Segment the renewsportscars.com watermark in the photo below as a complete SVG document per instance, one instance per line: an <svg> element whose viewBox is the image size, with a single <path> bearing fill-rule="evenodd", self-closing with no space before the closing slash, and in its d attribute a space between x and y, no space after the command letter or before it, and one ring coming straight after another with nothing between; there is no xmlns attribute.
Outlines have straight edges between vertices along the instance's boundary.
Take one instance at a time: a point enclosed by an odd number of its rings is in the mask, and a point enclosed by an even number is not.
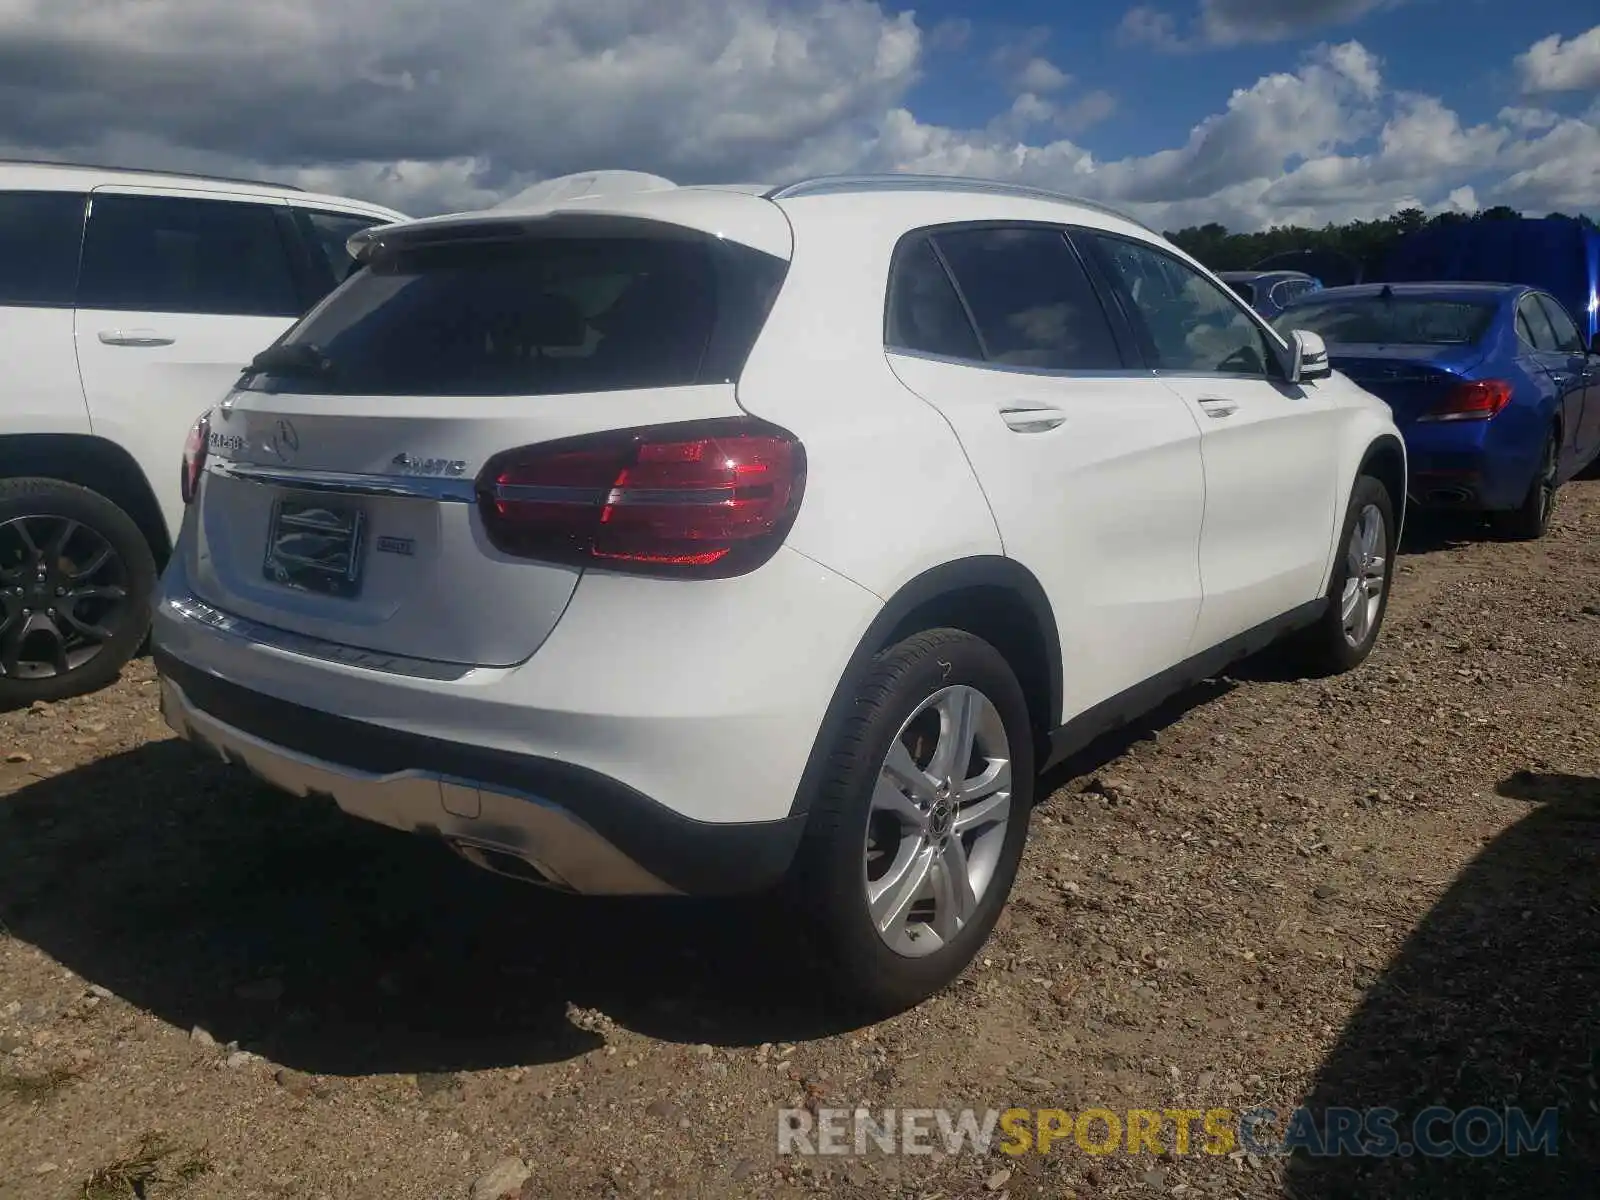
<svg viewBox="0 0 1600 1200"><path fill-rule="evenodd" d="M1442 1107L1426 1108L1407 1121L1391 1108L1294 1108L1285 1115L1272 1108L1082 1110L1011 1108L1003 1110L898 1109L794 1108L778 1110L778 1154L865 1155L875 1150L887 1154L987 1154L994 1150L1013 1156L1074 1150L1091 1156L1153 1154L1226 1156L1238 1152L1264 1157L1280 1155L1406 1157L1556 1155L1558 1146L1557 1109L1547 1108L1534 1118L1522 1109L1477 1106L1459 1110Z"/></svg>

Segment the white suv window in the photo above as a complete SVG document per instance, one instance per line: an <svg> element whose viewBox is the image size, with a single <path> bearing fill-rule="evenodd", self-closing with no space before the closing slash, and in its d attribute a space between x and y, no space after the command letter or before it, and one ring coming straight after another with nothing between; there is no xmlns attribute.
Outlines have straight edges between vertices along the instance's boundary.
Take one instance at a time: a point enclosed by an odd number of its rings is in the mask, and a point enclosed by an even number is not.
<svg viewBox="0 0 1600 1200"><path fill-rule="evenodd" d="M1126 365L1095 287L1060 229L1032 225L937 229L905 241L897 252L892 269L886 341L890 347L956 358L1038 370L1118 370Z"/></svg>
<svg viewBox="0 0 1600 1200"><path fill-rule="evenodd" d="M1178 259L1155 248L1124 238L1093 234L1085 237L1099 248L1106 270L1131 304L1131 316L1145 327L1157 369L1192 374L1268 375L1272 357L1266 337L1233 296Z"/></svg>
<svg viewBox="0 0 1600 1200"><path fill-rule="evenodd" d="M253 203L139 195L97 194L93 197L85 238L78 301L81 308L171 313L292 317L303 311L287 249L273 207Z"/></svg>
<svg viewBox="0 0 1600 1200"><path fill-rule="evenodd" d="M71 307L77 278L85 199L84 194L38 191L0 192L0 306Z"/></svg>

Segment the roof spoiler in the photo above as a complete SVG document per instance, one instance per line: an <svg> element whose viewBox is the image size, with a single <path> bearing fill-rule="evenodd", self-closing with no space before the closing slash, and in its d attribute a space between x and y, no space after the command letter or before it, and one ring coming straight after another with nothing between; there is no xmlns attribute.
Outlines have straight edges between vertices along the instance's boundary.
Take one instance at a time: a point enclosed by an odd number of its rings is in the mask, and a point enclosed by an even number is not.
<svg viewBox="0 0 1600 1200"><path fill-rule="evenodd" d="M679 185L661 176L631 170L597 170L558 176L537 183L481 212L502 214L508 217L535 214L576 199L675 189ZM365 262L375 250L386 230L392 233L393 225L370 227L357 232L347 240L346 249L357 264ZM466 214L450 214L430 220L441 223Z"/></svg>

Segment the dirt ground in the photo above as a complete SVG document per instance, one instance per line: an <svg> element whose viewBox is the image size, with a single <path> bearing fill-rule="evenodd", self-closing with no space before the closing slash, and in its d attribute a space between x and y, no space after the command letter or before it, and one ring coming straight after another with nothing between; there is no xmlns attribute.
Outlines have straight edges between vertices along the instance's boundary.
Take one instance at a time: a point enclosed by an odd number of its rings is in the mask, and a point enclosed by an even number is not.
<svg viewBox="0 0 1600 1200"><path fill-rule="evenodd" d="M433 844L353 823L317 804L278 797L198 756L161 725L148 661L99 696L0 717L0 1198L362 1198L731 1196L956 1197L1586 1196L1600 1170L1597 999L1600 929L1600 482L1570 484L1549 539L1528 547L1466 531L1412 530L1380 648L1364 669L1332 682L1290 681L1257 664L1193 691L1141 728L1050 778L1012 905L981 962L954 988L910 1014L867 1028L830 1009L779 926L744 905L577 902L476 872ZM1557 1156L1290 1158L1233 1154L1087 1154L1069 1138L1046 1155L778 1156L777 1110L810 1102L826 1106L1111 1109L1425 1106L1560 1109Z"/></svg>

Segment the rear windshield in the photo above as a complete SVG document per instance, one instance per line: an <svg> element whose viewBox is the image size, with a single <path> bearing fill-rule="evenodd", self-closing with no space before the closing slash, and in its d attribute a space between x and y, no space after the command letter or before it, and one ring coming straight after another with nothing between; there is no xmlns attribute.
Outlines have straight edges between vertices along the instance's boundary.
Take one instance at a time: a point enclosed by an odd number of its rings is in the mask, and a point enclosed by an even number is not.
<svg viewBox="0 0 1600 1200"><path fill-rule="evenodd" d="M1286 336L1298 329L1320 335L1329 344L1463 345L1478 342L1493 321L1497 305L1492 301L1372 296L1310 300L1296 304L1275 318L1274 326Z"/></svg>
<svg viewBox="0 0 1600 1200"><path fill-rule="evenodd" d="M654 225L648 231L592 236L463 236L382 250L256 362L244 385L255 390L357 395L541 395L667 387L731 381L737 377L782 283L785 261L738 244Z"/></svg>
<svg viewBox="0 0 1600 1200"><path fill-rule="evenodd" d="M1224 281L1230 289L1248 302L1253 303L1254 299L1254 291L1252 283L1240 281Z"/></svg>

